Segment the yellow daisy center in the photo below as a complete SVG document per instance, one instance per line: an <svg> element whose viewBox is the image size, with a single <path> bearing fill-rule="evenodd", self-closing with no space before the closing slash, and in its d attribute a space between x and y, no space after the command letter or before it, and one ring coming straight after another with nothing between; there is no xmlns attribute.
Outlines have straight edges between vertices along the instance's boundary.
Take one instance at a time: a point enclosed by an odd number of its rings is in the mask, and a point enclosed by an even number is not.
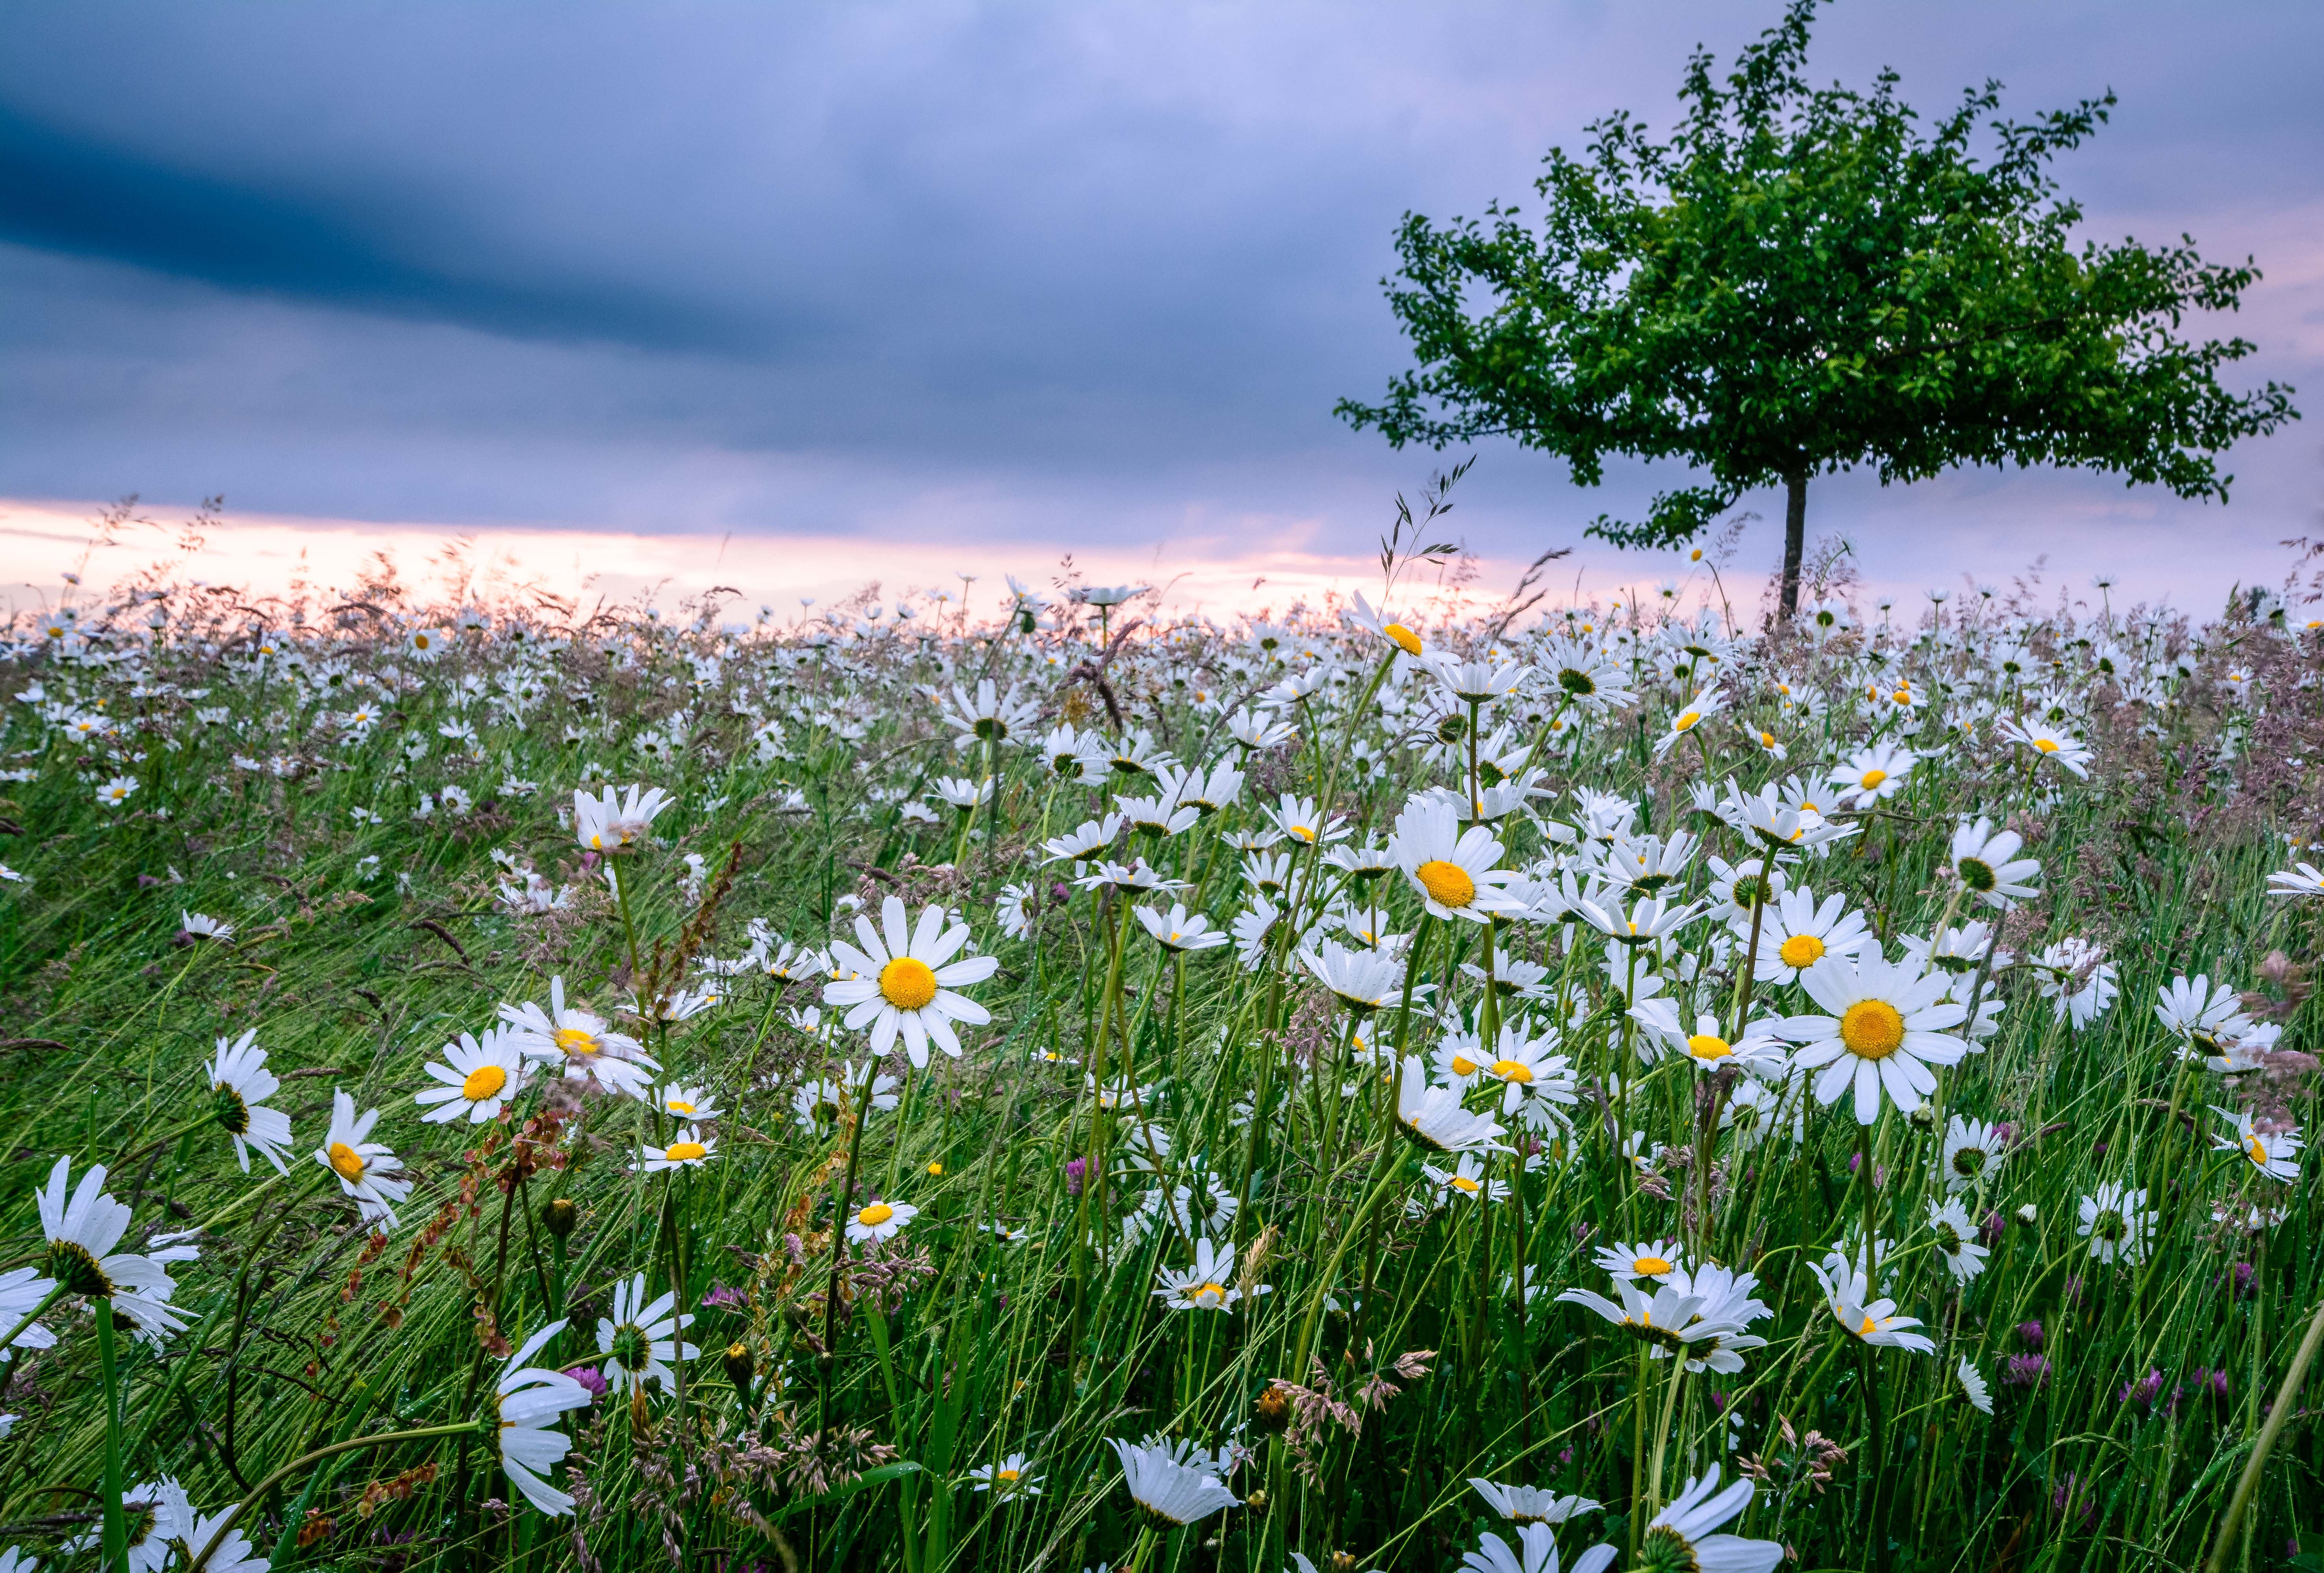
<svg viewBox="0 0 2324 1573"><path fill-rule="evenodd" d="M1901 1013L1890 1003L1868 999L1849 1006L1840 1019L1840 1037L1848 1050L1861 1058L1877 1060L1886 1058L1900 1049L1905 1028Z"/></svg>
<svg viewBox="0 0 2324 1573"><path fill-rule="evenodd" d="M1508 1059L1503 1059L1496 1061L1492 1069L1494 1074L1502 1080L1521 1084L1529 1084L1535 1080L1535 1072L1530 1067L1523 1062Z"/></svg>
<svg viewBox="0 0 2324 1573"><path fill-rule="evenodd" d="M859 1213L857 1222L866 1226L875 1226L887 1223L894 1217L894 1208L886 1203L874 1203L862 1209Z"/></svg>
<svg viewBox="0 0 2324 1573"><path fill-rule="evenodd" d="M597 1040L592 1033L577 1028L565 1027L557 1030L554 1034L555 1043L561 1051L568 1055L582 1055L596 1052L598 1046Z"/></svg>
<svg viewBox="0 0 2324 1573"><path fill-rule="evenodd" d="M1876 768L1865 772L1860 780L1860 786L1866 790L1877 789L1887 778L1887 772Z"/></svg>
<svg viewBox="0 0 2324 1573"><path fill-rule="evenodd" d="M692 1102L678 1098L672 1097L666 1100L665 1106L667 1111L675 1114L691 1115L696 1112L696 1106Z"/></svg>
<svg viewBox="0 0 2324 1573"><path fill-rule="evenodd" d="M996 1471L994 1477L997 1482L1003 1484L1012 1484L1019 1478L1021 1472L1014 1468L1003 1468Z"/></svg>
<svg viewBox="0 0 2324 1573"><path fill-rule="evenodd" d="M882 997L899 1010L919 1010L928 1005L936 996L937 985L933 969L926 963L911 957L898 957L885 965L879 975L878 985Z"/></svg>
<svg viewBox="0 0 2324 1573"><path fill-rule="evenodd" d="M1772 733L1763 731L1759 736L1763 747L1772 749L1775 745L1775 740Z"/></svg>
<svg viewBox="0 0 2324 1573"><path fill-rule="evenodd" d="M1900 706L1909 704L1911 700L1910 689L1899 688L1893 695L1893 701Z"/></svg>
<svg viewBox="0 0 2324 1573"><path fill-rule="evenodd" d="M1698 1034L1688 1037L1687 1045L1689 1053L1697 1059L1711 1060L1724 1058L1733 1054L1732 1047L1725 1041L1714 1035Z"/></svg>
<svg viewBox="0 0 2324 1573"><path fill-rule="evenodd" d="M2264 1164L2268 1161L2268 1154L2265 1143L2257 1134L2246 1138L2246 1150L2252 1161L2258 1164Z"/></svg>
<svg viewBox="0 0 2324 1573"><path fill-rule="evenodd" d="M1877 1323L1875 1319L1866 1316L1858 1330L1858 1337L1868 1337L1877 1330Z"/></svg>
<svg viewBox="0 0 2324 1573"><path fill-rule="evenodd" d="M1227 1291L1225 1286L1215 1282L1205 1282L1194 1291L1189 1297L1193 1301L1205 1305L1223 1304Z"/></svg>
<svg viewBox="0 0 2324 1573"><path fill-rule="evenodd" d="M1474 1178L1463 1175L1457 1175L1451 1178L1449 1183L1453 1187L1466 1193L1474 1194L1481 1189L1481 1183Z"/></svg>
<svg viewBox="0 0 2324 1573"><path fill-rule="evenodd" d="M1660 1256L1646 1255L1635 1259L1633 1265L1634 1274L1641 1276L1660 1276L1673 1272L1673 1263Z"/></svg>
<svg viewBox="0 0 2324 1573"><path fill-rule="evenodd" d="M365 1173L366 1162L364 1157L347 1143L336 1142L327 1144L327 1152L332 1169L346 1180L352 1182L361 1180Z"/></svg>
<svg viewBox="0 0 2324 1573"><path fill-rule="evenodd" d="M1826 952L1826 947L1819 937L1810 934L1798 934L1787 938L1779 948L1778 954L1784 965L1795 968L1803 968L1821 959Z"/></svg>
<svg viewBox="0 0 2324 1573"><path fill-rule="evenodd" d="M467 1074L462 1083L461 1093L464 1099L473 1103L489 1098L500 1093L507 1083L507 1072L500 1065L487 1064L477 1068Z"/></svg>
<svg viewBox="0 0 2324 1573"><path fill-rule="evenodd" d="M1403 625L1392 623L1385 625L1382 633L1408 654L1418 657L1423 652L1423 643L1419 637Z"/></svg>
<svg viewBox="0 0 2324 1573"><path fill-rule="evenodd" d="M1304 825L1293 825L1288 828L1288 833L1293 837L1304 842L1313 842L1315 833L1313 828Z"/></svg>
<svg viewBox="0 0 2324 1573"><path fill-rule="evenodd" d="M1451 1069L1454 1074L1464 1077L1474 1075L1479 1069L1478 1063L1455 1053L1451 1061Z"/></svg>
<svg viewBox="0 0 2324 1573"><path fill-rule="evenodd" d="M1690 710L1678 717L1673 723L1674 732L1683 732L1689 730L1702 719L1700 711Z"/></svg>
<svg viewBox="0 0 2324 1573"><path fill-rule="evenodd" d="M665 1151L665 1161L671 1162L691 1161L701 1160L706 1156L706 1148L704 1143L693 1141L682 1141L670 1144Z"/></svg>
<svg viewBox="0 0 2324 1573"><path fill-rule="evenodd" d="M1458 865L1441 859L1433 859L1419 864L1413 873L1432 900L1447 908L1466 907L1475 899L1477 886L1469 873Z"/></svg>
<svg viewBox="0 0 2324 1573"><path fill-rule="evenodd" d="M2059 745L2055 741L2045 737L2034 739L2034 745L2038 751L2047 754L2058 751Z"/></svg>

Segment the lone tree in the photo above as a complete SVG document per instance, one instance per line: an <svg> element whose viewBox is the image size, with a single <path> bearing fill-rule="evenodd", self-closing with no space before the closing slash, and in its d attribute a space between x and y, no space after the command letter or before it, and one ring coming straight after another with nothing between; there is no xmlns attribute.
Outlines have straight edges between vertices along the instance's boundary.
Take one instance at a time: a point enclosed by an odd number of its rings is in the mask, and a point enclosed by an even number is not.
<svg viewBox="0 0 2324 1573"><path fill-rule="evenodd" d="M2298 417L2283 384L2231 395L2215 374L2256 347L2242 338L2192 343L2176 335L2187 311L2233 310L2259 270L2205 264L2184 236L2178 246L2071 245L2080 208L2059 195L2045 166L2107 119L2112 93L2023 125L1999 116L1999 83L1968 92L1928 135L1885 70L1870 92L1808 88L1802 75L1817 0L1792 0L1783 22L1743 51L1722 88L1707 51L1689 60L1679 129L1665 143L1619 111L1590 125L1586 162L1553 148L1536 188L1546 206L1537 232L1500 204L1443 228L1407 212L1398 236L1399 277L1382 282L1418 360L1377 406L1341 400L1336 413L1402 446L1501 435L1565 458L1578 484L1598 485L1607 453L1685 460L1697 482L1655 496L1643 521L1598 517L1586 532L1626 547L1674 547L1692 538L1750 489L1781 483L1788 495L1781 612L1795 611L1810 477L1869 464L1885 484L1926 478L1959 464L2052 464L2113 471L2186 496L2226 498L2229 483L2210 456Z"/></svg>

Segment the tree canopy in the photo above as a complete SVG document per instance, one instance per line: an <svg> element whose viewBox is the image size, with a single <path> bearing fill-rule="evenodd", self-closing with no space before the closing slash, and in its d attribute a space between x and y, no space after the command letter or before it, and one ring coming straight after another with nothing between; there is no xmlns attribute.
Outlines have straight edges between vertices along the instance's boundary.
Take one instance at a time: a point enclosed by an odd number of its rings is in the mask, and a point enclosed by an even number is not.
<svg viewBox="0 0 2324 1573"><path fill-rule="evenodd" d="M1342 399L1336 412L1358 428L1435 447L1495 434L1563 457L1579 485L1599 485L1607 454L1683 461L1693 473L1633 521L1600 514L1586 532L1628 547L1683 544L1756 487L1784 484L1788 500L1783 610L1794 609L1809 478L1870 465L1885 483L1921 480L1959 465L2056 465L2108 471L2186 496L2225 500L2230 482L2213 458L2233 442L2298 418L2283 384L2230 393L2217 373L2255 349L2248 340L2181 338L2189 313L2234 310L2259 270L2204 262L2188 236L2170 246L2074 241L2082 209L2060 193L2048 165L2106 122L2112 93L2023 123L2002 117L1999 83L1987 81L1926 131L1886 70L1868 91L1809 87L1803 74L1817 0L1792 0L1783 22L1744 50L1722 82L1700 48L1687 64L1678 127L1663 142L1622 111L1592 123L1583 159L1553 148L1536 188L1545 205L1537 226L1503 204L1442 227L1407 212L1398 233L1399 272L1383 284L1418 361L1376 405Z"/></svg>

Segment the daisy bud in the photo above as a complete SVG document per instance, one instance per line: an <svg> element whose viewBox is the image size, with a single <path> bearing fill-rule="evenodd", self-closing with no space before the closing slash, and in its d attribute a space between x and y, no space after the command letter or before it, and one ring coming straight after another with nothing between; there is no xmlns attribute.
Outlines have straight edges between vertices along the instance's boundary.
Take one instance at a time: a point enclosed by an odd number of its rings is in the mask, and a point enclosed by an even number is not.
<svg viewBox="0 0 2324 1573"><path fill-rule="evenodd" d="M578 1224L578 1209L575 1203L568 1198L558 1198L544 1203L540 1212L540 1223L552 1235L560 1239L568 1237Z"/></svg>
<svg viewBox="0 0 2324 1573"><path fill-rule="evenodd" d="M2020 1207L2017 1210L2016 1217L2019 1223L2029 1227L2036 1226L2038 1222L2038 1212L2034 1204L2028 1203Z"/></svg>
<svg viewBox="0 0 2324 1573"><path fill-rule="evenodd" d="M1251 1419L1256 1429L1268 1434L1279 1434L1286 1429L1290 1417L1289 1401L1282 1387L1271 1385L1254 1403Z"/></svg>
<svg viewBox="0 0 2324 1573"><path fill-rule="evenodd" d="M1925 1103L1911 1111L1907 1117L1910 1124L1917 1129L1927 1131L1935 1129L1937 1121L1936 1112L1932 1106Z"/></svg>
<svg viewBox="0 0 2324 1573"><path fill-rule="evenodd" d="M729 1345L723 1354L723 1365L726 1374L737 1392L747 1395L750 1392L754 1372L754 1356L751 1346L746 1342L737 1341Z"/></svg>

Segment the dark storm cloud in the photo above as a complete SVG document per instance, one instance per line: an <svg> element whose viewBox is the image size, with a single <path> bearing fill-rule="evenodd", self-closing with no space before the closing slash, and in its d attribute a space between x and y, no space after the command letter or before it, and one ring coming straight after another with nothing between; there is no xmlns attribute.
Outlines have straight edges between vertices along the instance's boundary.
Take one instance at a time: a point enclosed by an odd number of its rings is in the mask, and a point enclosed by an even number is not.
<svg viewBox="0 0 2324 1573"><path fill-rule="evenodd" d="M0 494L190 496L222 488L241 506L325 515L915 532L939 527L1162 537L1192 518L1303 512L1347 523L1428 465L1333 422L1334 397L1375 394L1403 356L1378 290L1400 212L1477 213L1492 197L1524 199L1542 150L1617 106L1665 125L1684 52L1699 40L1726 56L1775 15L1774 5L385 5L190 7L84 1L15 10L0 80ZM2324 362L2315 230L2324 213L2324 144L2307 72L2324 49L2324 10L2312 6L1842 5L1821 22L1813 74L1859 81L1891 62L1925 112L1988 75L2028 114L2113 86L2125 95L2115 125L2061 169L2102 235L2194 233L2215 255L2257 250L2277 278L2243 321L2279 376ZM1496 446L1472 484L1470 528L1510 545L1637 502L1637 472L1577 496L1554 465ZM2117 508L2111 482L1994 490L1989 477L1959 490L1833 490L1919 531L1931 505ZM2274 527L2313 498L2313 446L2298 433L2233 460Z"/></svg>

